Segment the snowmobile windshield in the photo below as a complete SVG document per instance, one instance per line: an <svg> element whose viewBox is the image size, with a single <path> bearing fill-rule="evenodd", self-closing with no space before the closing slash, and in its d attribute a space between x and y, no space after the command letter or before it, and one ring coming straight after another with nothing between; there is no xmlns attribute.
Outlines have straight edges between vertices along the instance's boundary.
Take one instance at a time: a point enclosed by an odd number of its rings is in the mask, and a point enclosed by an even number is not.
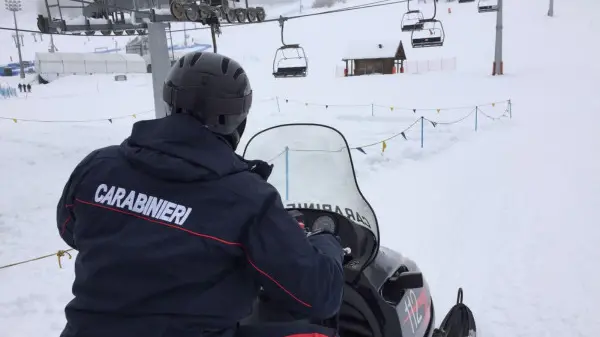
<svg viewBox="0 0 600 337"><path fill-rule="evenodd" d="M328 126L316 124L286 124L269 128L258 133L249 140L244 151L244 157L249 160L260 159L275 165L268 180L279 192L286 208L304 210L318 218L318 210L336 213L342 217L339 230L343 243L353 248L354 269L363 269L373 260L378 250L379 234L377 219L373 210L359 189L349 147L345 138L338 130Z"/></svg>

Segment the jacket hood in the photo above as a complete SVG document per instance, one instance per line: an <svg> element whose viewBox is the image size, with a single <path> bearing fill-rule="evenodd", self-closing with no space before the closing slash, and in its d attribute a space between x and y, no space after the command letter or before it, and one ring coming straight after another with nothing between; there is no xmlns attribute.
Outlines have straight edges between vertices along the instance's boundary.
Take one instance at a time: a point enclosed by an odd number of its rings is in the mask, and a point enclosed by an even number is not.
<svg viewBox="0 0 600 337"><path fill-rule="evenodd" d="M191 116L182 114L175 114L165 118L141 121L134 124L131 135L121 144L120 149L123 154L131 164L149 174L162 179L177 181L215 180L228 175L249 170L248 166L242 158L236 154L228 142L220 136L213 133L206 128L197 120Z"/></svg>

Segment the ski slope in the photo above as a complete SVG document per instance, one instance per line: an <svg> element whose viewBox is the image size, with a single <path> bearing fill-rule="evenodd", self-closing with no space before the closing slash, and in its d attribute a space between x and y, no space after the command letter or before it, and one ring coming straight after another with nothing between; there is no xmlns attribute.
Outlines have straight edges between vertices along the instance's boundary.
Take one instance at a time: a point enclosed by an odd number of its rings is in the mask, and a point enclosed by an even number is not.
<svg viewBox="0 0 600 337"><path fill-rule="evenodd" d="M430 284L439 323L455 300L457 286L465 288L465 301L474 312L480 337L594 336L600 328L596 305L600 300L600 277L597 265L600 260L600 229L595 224L600 216L600 134L600 102L597 98L600 71L594 46L584 41L594 41L600 31L597 15L600 5L591 0L576 0L556 4L554 18L546 18L547 0L505 0L504 37L504 77L490 77L494 50L495 14L477 14L475 4L439 3L438 18L442 20L447 34L445 47L412 50L408 33L400 33L400 19L407 7L401 4L291 20L286 23L286 42L303 44L310 59L308 78L274 80L271 75L272 57L280 43L277 23L225 28L218 41L219 51L241 61L249 74L256 97L244 140L256 131L279 123L300 121L330 124L343 132L353 147L359 146L366 152L353 151L359 182L380 219L382 244L415 258ZM110 74L81 77L65 77L45 86L34 86L32 94L0 101L0 242L0 267L66 249L55 226L55 207L63 187L74 166L94 148L120 143L129 133L134 121L153 117L151 78L147 75L130 75L128 82L115 82ZM64 325L64 307L72 297L73 261L63 257L60 270L55 256L0 270L0 337L58 336ZM403 39L409 61L457 57L457 71L347 78L335 78L335 68L349 43L367 40ZM60 36L54 42L65 51L88 51L110 39ZM383 154L381 141L406 129L421 116L439 124L424 123L422 149L419 124L387 142ZM22 11L22 27L35 28L35 13ZM206 29L189 32L199 42L211 41ZM24 48L24 59L32 59L34 51L48 47L39 45ZM12 26L12 18L0 9L0 26ZM14 51L12 47L0 49L0 61ZM291 12L291 4L283 4L274 11ZM512 100L512 119L507 118L507 99ZM478 105L477 132L472 110ZM428 16L431 3L419 5ZM4 78L0 80L15 83L19 78ZM350 1L337 7L364 3Z"/></svg>

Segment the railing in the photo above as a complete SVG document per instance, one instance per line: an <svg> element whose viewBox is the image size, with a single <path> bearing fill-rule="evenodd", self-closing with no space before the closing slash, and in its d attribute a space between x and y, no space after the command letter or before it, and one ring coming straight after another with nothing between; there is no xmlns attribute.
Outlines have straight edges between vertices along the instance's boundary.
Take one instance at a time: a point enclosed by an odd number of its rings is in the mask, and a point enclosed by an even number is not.
<svg viewBox="0 0 600 337"><path fill-rule="evenodd" d="M453 71L457 69L457 60L455 56L451 58L444 58L429 60L425 60L405 61L404 72L408 74L416 74L432 72Z"/></svg>
<svg viewBox="0 0 600 337"><path fill-rule="evenodd" d="M137 62L124 60L118 62L110 60L67 60L53 60L45 61L39 61L37 68L37 72L41 74L73 75L80 74L113 73L146 73L146 66L144 61Z"/></svg>

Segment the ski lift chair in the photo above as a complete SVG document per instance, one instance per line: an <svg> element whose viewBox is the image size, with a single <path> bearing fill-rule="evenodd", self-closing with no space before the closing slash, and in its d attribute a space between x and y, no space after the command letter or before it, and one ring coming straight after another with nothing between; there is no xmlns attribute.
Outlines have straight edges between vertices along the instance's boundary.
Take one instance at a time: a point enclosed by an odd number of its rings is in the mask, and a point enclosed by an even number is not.
<svg viewBox="0 0 600 337"><path fill-rule="evenodd" d="M478 3L478 13L496 12L498 11L498 7L497 0L479 0Z"/></svg>
<svg viewBox="0 0 600 337"><path fill-rule="evenodd" d="M424 21L424 17L421 11L417 10L410 10L405 13L402 18L401 25L401 29L404 33L406 31L421 30L423 27L422 19Z"/></svg>
<svg viewBox="0 0 600 337"><path fill-rule="evenodd" d="M411 43L413 48L434 47L439 47L443 45L445 38L445 32L442 25L441 21L434 19L426 19L421 21L424 27L420 30L413 30L411 36Z"/></svg>
<svg viewBox="0 0 600 337"><path fill-rule="evenodd" d="M292 77L306 77L307 75L308 61L304 49L298 44L292 44L288 45L285 45L277 49L273 63L273 75L275 78ZM288 64L287 60L297 60L292 64ZM295 54L290 57L289 54ZM287 50L288 55L285 54Z"/></svg>

